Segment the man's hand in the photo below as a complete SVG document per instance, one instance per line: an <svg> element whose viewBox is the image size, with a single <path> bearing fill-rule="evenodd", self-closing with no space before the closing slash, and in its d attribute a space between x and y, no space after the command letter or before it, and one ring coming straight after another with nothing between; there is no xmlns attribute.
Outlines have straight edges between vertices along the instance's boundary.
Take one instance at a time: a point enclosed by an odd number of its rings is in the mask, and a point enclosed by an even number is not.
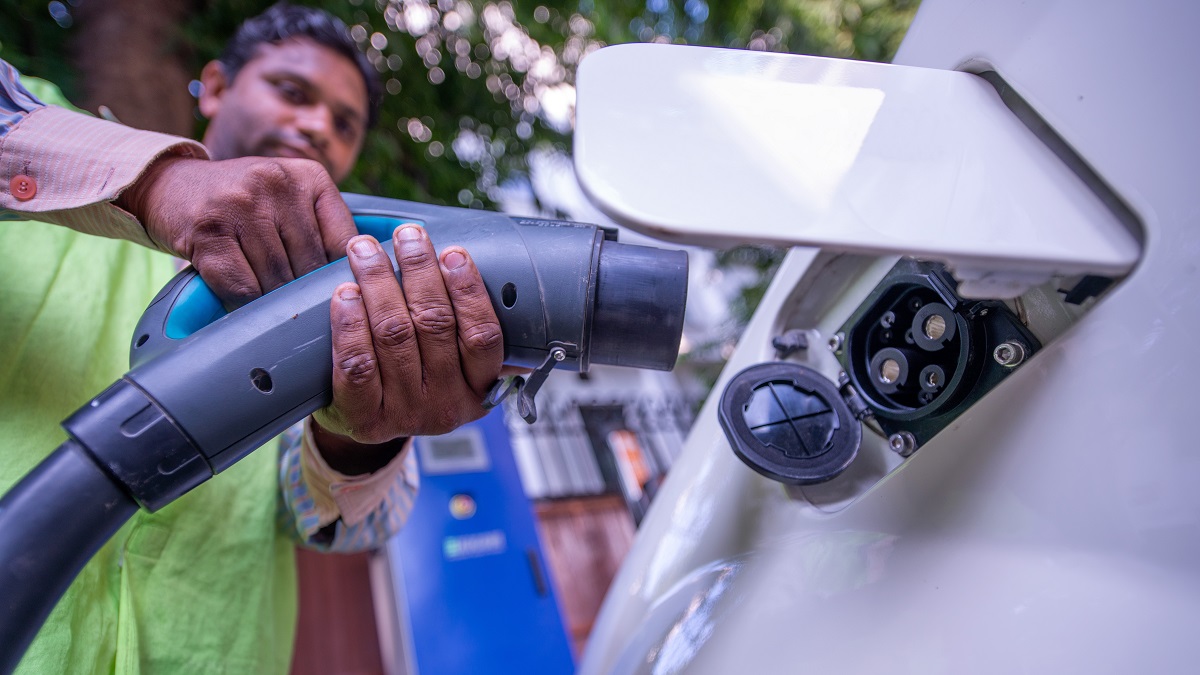
<svg viewBox="0 0 1200 675"><path fill-rule="evenodd" d="M154 162L142 177L122 193L116 203L140 219L151 239L163 250L190 261L213 291L224 301L239 305L344 255L348 241L356 232L350 213L331 179L319 163L304 159L250 157L221 161L166 157Z"/></svg>
<svg viewBox="0 0 1200 675"><path fill-rule="evenodd" d="M398 283L392 265L379 243L367 235L351 239L348 256L357 283L344 283L336 289L330 306L333 341L333 404L315 414L317 442L327 463L345 473L363 473L382 466L398 451L392 439L445 433L483 416L482 400L502 370L503 340L497 318L477 268L465 250L454 245L443 251L440 260L423 229L409 224L395 231L393 243L404 286Z"/></svg>

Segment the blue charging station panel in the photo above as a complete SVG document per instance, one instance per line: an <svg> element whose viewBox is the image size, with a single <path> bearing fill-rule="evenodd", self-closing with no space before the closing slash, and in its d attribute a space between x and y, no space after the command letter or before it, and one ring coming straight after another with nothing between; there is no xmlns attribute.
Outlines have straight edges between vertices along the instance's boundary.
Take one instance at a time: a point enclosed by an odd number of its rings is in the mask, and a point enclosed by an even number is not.
<svg viewBox="0 0 1200 675"><path fill-rule="evenodd" d="M482 419L443 436L417 438L415 448L422 486L406 526L389 544L389 559L398 599L397 605L407 663L420 674L491 673L565 674L574 672L573 656L539 541L531 505L521 486L502 410L496 409Z"/></svg>

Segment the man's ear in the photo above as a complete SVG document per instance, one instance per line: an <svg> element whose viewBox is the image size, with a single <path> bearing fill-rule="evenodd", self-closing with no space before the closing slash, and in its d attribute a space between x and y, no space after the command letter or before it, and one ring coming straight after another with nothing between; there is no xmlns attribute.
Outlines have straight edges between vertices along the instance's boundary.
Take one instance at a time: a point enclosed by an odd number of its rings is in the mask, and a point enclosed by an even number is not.
<svg viewBox="0 0 1200 675"><path fill-rule="evenodd" d="M219 61L214 60L206 64L202 70L200 78L202 87L198 103L201 114L211 120L217 113L220 107L221 98L229 85L223 67Z"/></svg>

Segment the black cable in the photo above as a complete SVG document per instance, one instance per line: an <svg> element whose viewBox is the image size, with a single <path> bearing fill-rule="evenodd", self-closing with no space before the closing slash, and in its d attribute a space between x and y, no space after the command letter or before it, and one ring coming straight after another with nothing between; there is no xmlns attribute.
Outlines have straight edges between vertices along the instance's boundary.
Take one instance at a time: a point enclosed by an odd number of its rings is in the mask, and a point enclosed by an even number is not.
<svg viewBox="0 0 1200 675"><path fill-rule="evenodd" d="M0 673L11 673L47 617L81 569L104 544L138 509L138 504L114 482L75 441L69 439L0 499L0 637Z"/></svg>

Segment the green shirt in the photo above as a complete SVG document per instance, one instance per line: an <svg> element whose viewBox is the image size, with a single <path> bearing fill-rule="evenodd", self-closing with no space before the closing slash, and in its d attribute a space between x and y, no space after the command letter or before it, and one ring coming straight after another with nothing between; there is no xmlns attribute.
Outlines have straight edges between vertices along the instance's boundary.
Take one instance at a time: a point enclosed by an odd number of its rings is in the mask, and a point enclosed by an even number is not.
<svg viewBox="0 0 1200 675"><path fill-rule="evenodd" d="M286 673L290 662L296 615L296 590L293 542L278 526L279 468L277 453L263 449L153 515L142 510L89 562L50 616L18 668L18 673ZM59 423L128 370L129 341L140 313L175 271L170 257L126 241L90 237L53 225L29 221L0 223L0 467L0 493L12 486L66 438ZM45 102L66 105L57 89L27 79L22 83Z"/></svg>

